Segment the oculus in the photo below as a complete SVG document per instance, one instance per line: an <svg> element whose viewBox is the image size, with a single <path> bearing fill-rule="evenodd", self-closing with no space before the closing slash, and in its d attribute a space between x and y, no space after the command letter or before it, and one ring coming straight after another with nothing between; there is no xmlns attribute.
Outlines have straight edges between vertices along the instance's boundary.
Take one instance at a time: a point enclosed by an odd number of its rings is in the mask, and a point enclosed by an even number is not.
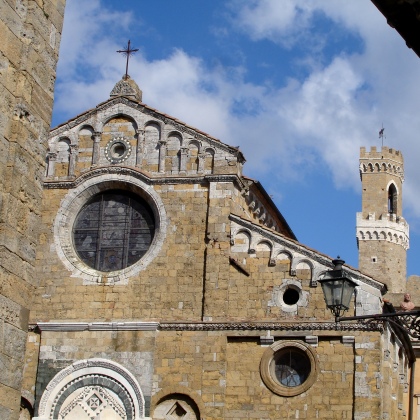
<svg viewBox="0 0 420 420"><path fill-rule="evenodd" d="M131 146L129 142L123 137L117 137L107 143L105 150L105 156L110 163L115 164L121 163L125 161L129 157L131 153Z"/></svg>
<svg viewBox="0 0 420 420"><path fill-rule="evenodd" d="M313 385L316 380L318 368L316 360L316 355L313 349L309 346L301 342L293 341L278 341L269 347L264 354L261 360L260 369L261 376L266 386L273 392L282 396L296 396L306 391Z"/></svg>
<svg viewBox="0 0 420 420"><path fill-rule="evenodd" d="M145 255L152 243L155 232L155 223L153 213L146 201L134 194L121 190L110 190L94 195L81 209L73 225L73 237L74 247L79 258L88 266L98 271L107 272L125 269L138 261Z"/></svg>

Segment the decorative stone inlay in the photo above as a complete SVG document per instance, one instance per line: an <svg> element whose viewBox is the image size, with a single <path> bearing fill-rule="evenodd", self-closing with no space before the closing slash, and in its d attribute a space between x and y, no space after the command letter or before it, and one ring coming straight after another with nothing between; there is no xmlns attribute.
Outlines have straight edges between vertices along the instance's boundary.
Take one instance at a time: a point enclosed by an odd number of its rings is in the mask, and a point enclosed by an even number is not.
<svg viewBox="0 0 420 420"><path fill-rule="evenodd" d="M279 331L373 331L383 332L384 328L382 322L372 322L366 323L340 323L324 322L299 323L295 322L291 323L271 322L228 322L224 323L204 322L164 322L160 323L156 322L110 322L96 323L76 322L72 323L42 322L37 323L36 326L42 331L110 331L121 330L144 331L155 331L155 330L168 331L268 331L272 330ZM34 325L30 325L30 328L34 329Z"/></svg>
<svg viewBox="0 0 420 420"><path fill-rule="evenodd" d="M120 365L112 361L104 359L89 359L76 362L59 372L48 384L41 398L39 409L39 417L33 418L39 420L48 420L54 418L63 418L77 406L81 407L91 418L95 418L100 412L108 407L121 419L126 420L130 419L135 420L144 419L144 398L138 382L130 372Z"/></svg>
<svg viewBox="0 0 420 420"><path fill-rule="evenodd" d="M131 154L132 148L130 142L122 136L119 136L109 141L105 148L105 156L108 161L112 164L118 164L126 161Z"/></svg>
<svg viewBox="0 0 420 420"><path fill-rule="evenodd" d="M211 147L222 150L236 157L239 163L244 163L245 161L241 151L234 147L228 145L215 138L198 131L174 118L164 114L160 113L154 109L121 96L117 96L90 110L76 118L69 121L64 125L58 127L51 131L51 137L58 136L67 131L82 124L90 123L94 125L92 121L100 120L104 113L110 108L120 105L121 114L137 112L147 115L154 119L158 122L171 125L172 129L184 134L188 135L201 142L206 143Z"/></svg>

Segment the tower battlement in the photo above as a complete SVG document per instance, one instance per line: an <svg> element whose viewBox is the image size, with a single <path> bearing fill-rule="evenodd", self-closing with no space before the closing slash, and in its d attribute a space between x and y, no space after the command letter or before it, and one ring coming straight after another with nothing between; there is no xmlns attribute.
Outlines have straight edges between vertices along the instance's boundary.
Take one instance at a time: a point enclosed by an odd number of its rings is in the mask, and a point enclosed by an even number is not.
<svg viewBox="0 0 420 420"><path fill-rule="evenodd" d="M376 146L372 146L370 151L366 151L366 147L360 147L360 159L382 159L380 160L388 159L399 162L403 165L403 157L402 153L398 150L384 146L378 150Z"/></svg>

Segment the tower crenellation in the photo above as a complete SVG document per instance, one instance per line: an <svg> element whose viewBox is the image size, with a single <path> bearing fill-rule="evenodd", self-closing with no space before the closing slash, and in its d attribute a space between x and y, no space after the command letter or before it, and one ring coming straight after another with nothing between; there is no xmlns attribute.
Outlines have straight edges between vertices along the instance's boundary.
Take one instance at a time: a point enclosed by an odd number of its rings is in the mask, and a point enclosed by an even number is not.
<svg viewBox="0 0 420 420"><path fill-rule="evenodd" d="M405 291L406 273L406 252L409 247L409 227L402 214L402 188L404 180L404 163L402 153L397 150L384 146L378 149L374 145L368 152L364 146L360 150L360 163L359 167L362 186L362 211L357 214L356 226L357 232L357 240L359 251L359 269L364 271L386 283L390 292L399 293Z"/></svg>

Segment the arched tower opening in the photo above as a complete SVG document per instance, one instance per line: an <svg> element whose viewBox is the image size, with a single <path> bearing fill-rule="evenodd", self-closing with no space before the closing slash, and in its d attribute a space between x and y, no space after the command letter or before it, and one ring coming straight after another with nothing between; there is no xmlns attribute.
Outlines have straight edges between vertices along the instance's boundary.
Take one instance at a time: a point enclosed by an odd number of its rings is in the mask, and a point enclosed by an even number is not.
<svg viewBox="0 0 420 420"><path fill-rule="evenodd" d="M398 202L398 195L397 190L394 184L392 183L391 183L388 189L388 213L393 214L397 214Z"/></svg>

